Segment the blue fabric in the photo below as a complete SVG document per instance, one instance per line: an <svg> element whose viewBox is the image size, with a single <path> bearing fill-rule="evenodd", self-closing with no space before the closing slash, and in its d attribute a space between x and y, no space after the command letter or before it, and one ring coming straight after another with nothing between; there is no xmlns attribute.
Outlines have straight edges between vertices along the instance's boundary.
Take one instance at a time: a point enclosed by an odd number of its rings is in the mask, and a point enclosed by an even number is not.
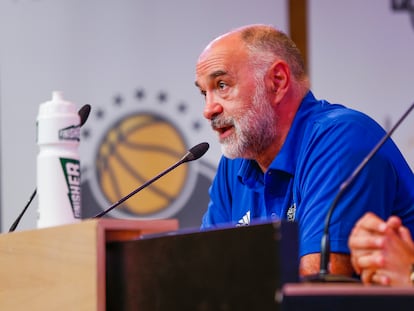
<svg viewBox="0 0 414 311"><path fill-rule="evenodd" d="M362 113L317 99L309 92L302 102L282 149L273 161L264 175L254 160L232 159L221 157L216 176L209 191L211 200L202 221L201 229L233 225L242 225L269 219L281 219L298 222L299 231L299 256L319 252L325 218L328 210L338 192L341 185L386 133L375 121ZM330 224L331 252L349 253L347 243L350 232L356 221L367 211L371 211L385 219L392 215L399 215L408 228L414 233L414 174L393 141L389 139L368 163L341 198L333 213Z"/></svg>

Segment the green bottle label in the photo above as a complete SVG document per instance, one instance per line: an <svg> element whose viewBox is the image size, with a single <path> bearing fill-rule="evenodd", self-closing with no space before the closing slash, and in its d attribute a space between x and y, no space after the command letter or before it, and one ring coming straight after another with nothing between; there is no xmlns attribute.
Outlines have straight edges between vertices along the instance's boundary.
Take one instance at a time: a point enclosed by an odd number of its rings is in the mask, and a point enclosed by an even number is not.
<svg viewBox="0 0 414 311"><path fill-rule="evenodd" d="M64 173L68 189L68 196L71 206L73 212L74 218L81 218L81 181L80 164L79 160L63 158L60 158L62 169Z"/></svg>

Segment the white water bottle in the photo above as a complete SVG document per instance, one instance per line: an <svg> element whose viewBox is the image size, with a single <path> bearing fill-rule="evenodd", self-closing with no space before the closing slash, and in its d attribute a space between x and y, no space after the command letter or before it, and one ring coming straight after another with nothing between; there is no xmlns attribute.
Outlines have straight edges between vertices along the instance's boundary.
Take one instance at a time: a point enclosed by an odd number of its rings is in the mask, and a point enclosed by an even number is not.
<svg viewBox="0 0 414 311"><path fill-rule="evenodd" d="M40 228L54 226L71 223L79 222L81 218L81 205L80 160L78 148L80 140L80 118L75 105L63 99L61 92L55 90L52 95L52 100L44 103L40 104L37 120L37 141L39 148L39 152L37 158L37 182L38 204L38 218L37 227Z"/></svg>

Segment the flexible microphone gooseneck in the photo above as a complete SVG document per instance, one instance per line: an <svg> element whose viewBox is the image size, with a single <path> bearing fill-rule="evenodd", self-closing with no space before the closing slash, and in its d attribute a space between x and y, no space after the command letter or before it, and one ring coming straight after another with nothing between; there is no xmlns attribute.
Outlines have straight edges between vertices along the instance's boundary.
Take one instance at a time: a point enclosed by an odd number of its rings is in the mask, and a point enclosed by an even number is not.
<svg viewBox="0 0 414 311"><path fill-rule="evenodd" d="M145 183L112 205L110 207L94 216L93 218L99 218L103 216L124 202L131 197L157 180L177 167L184 163L199 159L201 157L206 153L209 148L209 144L207 142L203 142L191 148L180 160Z"/></svg>
<svg viewBox="0 0 414 311"><path fill-rule="evenodd" d="M414 108L414 103L412 103L408 110L402 115L398 121L392 128L375 146L356 168L348 178L340 185L339 190L332 203L325 218L323 235L321 240L320 269L319 273L315 275L305 276L302 280L312 282L358 282L358 280L346 276L330 274L329 268L330 258L330 237L329 232L331 216L344 192L352 183L366 165L371 159L398 127L402 122Z"/></svg>
<svg viewBox="0 0 414 311"><path fill-rule="evenodd" d="M33 192L25 206L21 213L19 215L9 229L9 232L13 232L16 228L27 209L30 205L36 195L37 191L36 187ZM89 116L91 109L91 105L87 104L80 108L81 109L77 112L80 118L80 122L79 126L82 127L86 122Z"/></svg>

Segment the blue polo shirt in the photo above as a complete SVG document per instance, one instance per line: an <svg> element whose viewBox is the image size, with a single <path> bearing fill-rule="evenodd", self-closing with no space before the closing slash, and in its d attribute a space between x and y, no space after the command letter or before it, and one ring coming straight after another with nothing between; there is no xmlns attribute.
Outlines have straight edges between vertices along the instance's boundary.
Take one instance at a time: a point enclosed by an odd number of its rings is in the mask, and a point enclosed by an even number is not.
<svg viewBox="0 0 414 311"><path fill-rule="evenodd" d="M297 222L299 229L299 256L320 252L320 245L326 215L341 185L386 133L374 120L360 112L322 100L317 100L310 91L302 101L284 144L266 172L264 174L254 160L221 158L216 175L210 188L210 202L202 220L201 229L233 225L247 225L257 220L280 219ZM331 217L330 226L331 251L341 253L350 253L347 244L350 232L356 221L367 211L371 211L385 219L392 215L399 215L408 228L414 233L414 176L409 166L392 140L388 139L341 197Z"/></svg>

